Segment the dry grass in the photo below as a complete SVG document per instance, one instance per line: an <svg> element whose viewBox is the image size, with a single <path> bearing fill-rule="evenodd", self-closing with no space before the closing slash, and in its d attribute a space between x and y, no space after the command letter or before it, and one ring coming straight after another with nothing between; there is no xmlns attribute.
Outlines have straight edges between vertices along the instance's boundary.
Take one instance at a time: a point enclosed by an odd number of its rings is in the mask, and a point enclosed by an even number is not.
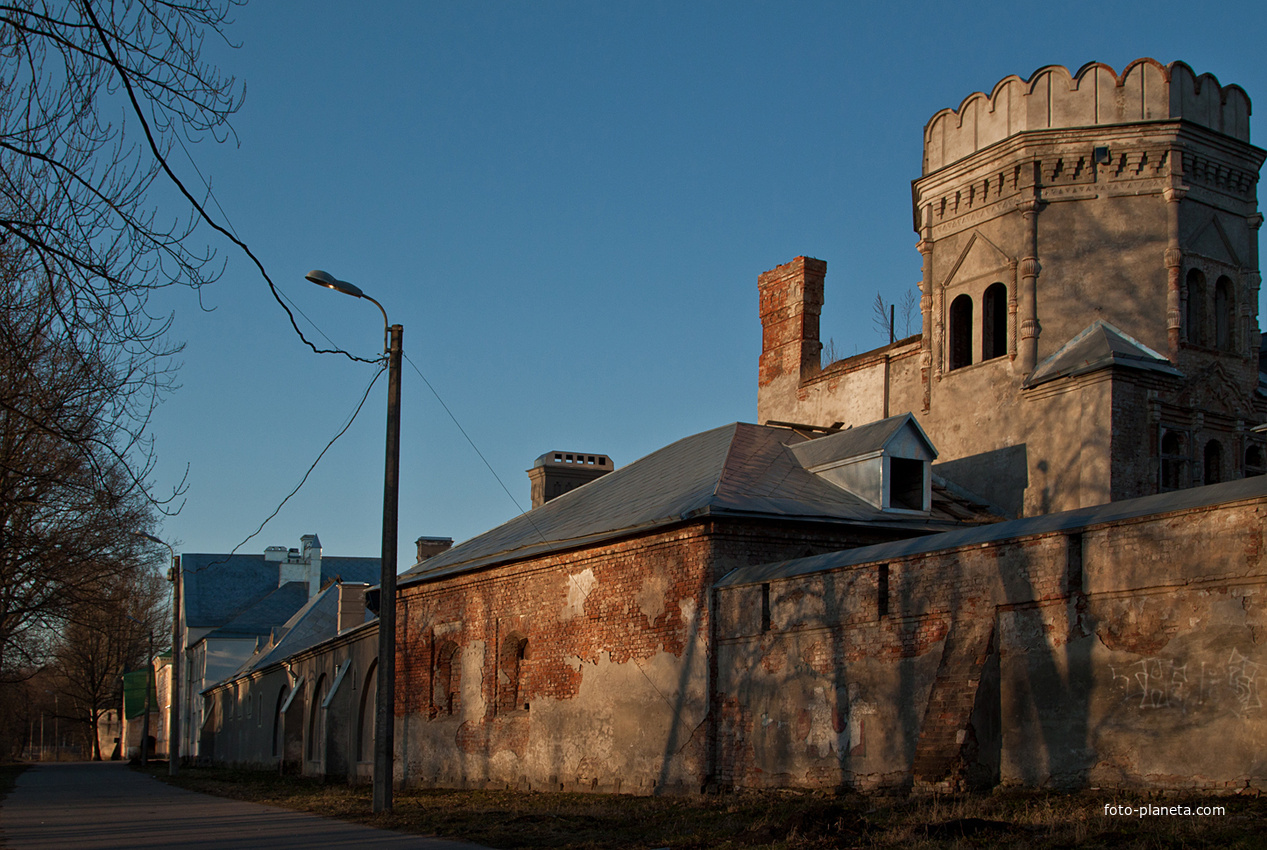
<svg viewBox="0 0 1267 850"><path fill-rule="evenodd" d="M1053 848L1267 848L1267 800L1253 796L1146 796L1089 792L1066 794L1008 791L985 796L897 798L786 792L695 797L645 797L500 791L398 790L392 814L371 815L369 789L255 772L214 769L184 769L176 783L192 790L285 807L407 832L464 839L504 850L555 848L562 850L625 850L629 848L817 850L832 848ZM1227 812L1219 816L1105 816L1104 805L1142 805L1224 806ZM161 768L152 770L159 778L168 779Z"/></svg>

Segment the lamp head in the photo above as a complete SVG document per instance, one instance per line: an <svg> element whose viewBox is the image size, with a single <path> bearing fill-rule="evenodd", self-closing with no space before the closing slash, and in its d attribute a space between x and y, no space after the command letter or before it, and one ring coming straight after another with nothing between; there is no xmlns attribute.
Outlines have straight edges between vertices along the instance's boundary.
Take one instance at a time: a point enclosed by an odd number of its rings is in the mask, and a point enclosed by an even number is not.
<svg viewBox="0 0 1267 850"><path fill-rule="evenodd" d="M358 298L364 297L363 292L360 288L348 282L339 280L323 270L312 270L304 277L312 283Z"/></svg>

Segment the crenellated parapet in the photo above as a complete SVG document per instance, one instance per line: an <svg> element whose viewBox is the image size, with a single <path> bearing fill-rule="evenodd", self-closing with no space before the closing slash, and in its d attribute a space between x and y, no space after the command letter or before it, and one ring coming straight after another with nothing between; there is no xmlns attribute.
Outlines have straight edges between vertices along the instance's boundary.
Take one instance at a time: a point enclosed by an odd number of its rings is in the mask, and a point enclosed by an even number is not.
<svg viewBox="0 0 1267 850"><path fill-rule="evenodd" d="M923 175L930 173L1016 134L1038 130L1113 125L1150 121L1185 120L1248 143L1251 101L1238 85L1222 86L1211 73L1197 75L1185 62L1175 62L1165 65L1146 57L1130 63L1120 75L1103 63L1088 63L1073 74L1064 66L1054 65L1038 69L1026 81L1013 74L1000 81L988 95L979 91L968 96L957 109L942 109L925 125Z"/></svg>

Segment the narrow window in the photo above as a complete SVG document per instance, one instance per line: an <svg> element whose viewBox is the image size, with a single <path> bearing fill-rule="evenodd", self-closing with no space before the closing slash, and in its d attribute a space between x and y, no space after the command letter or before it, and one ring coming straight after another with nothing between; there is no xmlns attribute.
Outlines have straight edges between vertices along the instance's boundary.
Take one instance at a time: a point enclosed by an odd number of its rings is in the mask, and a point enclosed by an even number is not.
<svg viewBox="0 0 1267 850"><path fill-rule="evenodd" d="M971 298L965 294L955 298L951 305L950 312L949 369L953 370L972 364L973 306Z"/></svg>
<svg viewBox="0 0 1267 850"><path fill-rule="evenodd" d="M282 714L282 707L284 704L287 693L287 688L283 685L279 690L276 706L273 719L274 720L272 740L272 754L275 758L281 755L282 747L282 738L284 730L284 718Z"/></svg>
<svg viewBox="0 0 1267 850"><path fill-rule="evenodd" d="M376 706L376 661L372 662L365 678L363 688L360 699L357 726L357 744L356 757L357 761L371 761L373 752Z"/></svg>
<svg viewBox="0 0 1267 850"><path fill-rule="evenodd" d="M1184 436L1179 432L1167 430L1163 432L1160 448L1160 490L1164 492L1181 489L1187 486L1187 451Z"/></svg>
<svg viewBox="0 0 1267 850"><path fill-rule="evenodd" d="M890 576L888 564L880 564L878 567L877 584L877 610L878 618L883 618L889 615L889 580Z"/></svg>
<svg viewBox="0 0 1267 850"><path fill-rule="evenodd" d="M1214 296L1215 306L1215 346L1221 351L1229 352L1234 350L1234 318L1235 312L1231 281L1227 276L1220 276L1216 282Z"/></svg>
<svg viewBox="0 0 1267 850"><path fill-rule="evenodd" d="M323 673L313 690L313 698L310 708L308 749L307 756L310 761L316 761L320 759L323 751L320 741L324 736L324 713L321 706L326 694L326 678Z"/></svg>
<svg viewBox="0 0 1267 850"><path fill-rule="evenodd" d="M460 654L458 646L453 641L444 641L437 654L433 680L433 701L434 715L445 715L450 716L458 712L461 672L460 665Z"/></svg>
<svg viewBox="0 0 1267 850"><path fill-rule="evenodd" d="M1203 465L1204 484L1208 485L1218 483L1222 480L1222 446L1217 440L1209 440L1204 449Z"/></svg>
<svg viewBox="0 0 1267 850"><path fill-rule="evenodd" d="M1007 352L1007 297L1005 284L997 282L987 288L984 294L982 314L982 330L983 336L982 359L986 360L1004 356Z"/></svg>
<svg viewBox="0 0 1267 850"><path fill-rule="evenodd" d="M1186 326L1188 342L1193 345L1207 345L1206 324L1206 286L1204 274L1197 269L1191 269L1187 276L1186 295L1187 299L1186 310Z"/></svg>
<svg viewBox="0 0 1267 850"><path fill-rule="evenodd" d="M763 583L761 586L761 630L763 633L771 630L771 623L770 587L769 583Z"/></svg>
<svg viewBox="0 0 1267 850"><path fill-rule="evenodd" d="M501 671L503 675L499 703L499 707L505 711L528 709L526 681L526 664L528 648L528 640L520 634L512 633L504 641L501 656Z"/></svg>
<svg viewBox="0 0 1267 850"><path fill-rule="evenodd" d="M1265 463L1263 447L1252 445L1246 449L1245 456L1245 464L1244 471L1245 477L1251 477L1261 475L1267 473L1267 463Z"/></svg>

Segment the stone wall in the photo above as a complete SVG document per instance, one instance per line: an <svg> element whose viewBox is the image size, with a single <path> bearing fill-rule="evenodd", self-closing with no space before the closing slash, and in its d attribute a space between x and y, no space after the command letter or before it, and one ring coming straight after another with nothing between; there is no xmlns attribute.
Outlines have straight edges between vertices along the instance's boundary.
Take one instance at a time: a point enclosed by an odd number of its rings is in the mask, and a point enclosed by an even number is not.
<svg viewBox="0 0 1267 850"><path fill-rule="evenodd" d="M722 586L718 592L719 783L728 788L918 785L948 788L997 783L1049 786L1241 787L1267 777L1267 719L1261 697L1267 621L1263 597L1266 496L1258 485L1255 496L1210 506L1016 536L757 583Z"/></svg>

